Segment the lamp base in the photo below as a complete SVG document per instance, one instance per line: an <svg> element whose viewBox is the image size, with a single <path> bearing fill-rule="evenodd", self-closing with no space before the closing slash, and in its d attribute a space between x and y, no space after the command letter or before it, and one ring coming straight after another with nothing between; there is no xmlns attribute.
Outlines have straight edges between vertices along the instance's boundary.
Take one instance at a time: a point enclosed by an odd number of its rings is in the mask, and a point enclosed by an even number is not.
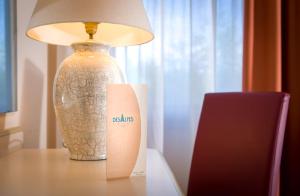
<svg viewBox="0 0 300 196"><path fill-rule="evenodd" d="M61 130L64 142L71 154L70 158L76 160L100 160L106 158L106 85L110 83L124 83L124 78L122 73L117 65L116 61L109 55L108 47L93 43L81 43L72 45L75 52L64 60L57 71L54 83L54 95L53 95L55 111L59 126Z"/></svg>
<svg viewBox="0 0 300 196"><path fill-rule="evenodd" d="M87 156L82 156L82 154L70 154L70 158L71 160L84 161L93 161L106 160L106 154L98 156L97 155Z"/></svg>

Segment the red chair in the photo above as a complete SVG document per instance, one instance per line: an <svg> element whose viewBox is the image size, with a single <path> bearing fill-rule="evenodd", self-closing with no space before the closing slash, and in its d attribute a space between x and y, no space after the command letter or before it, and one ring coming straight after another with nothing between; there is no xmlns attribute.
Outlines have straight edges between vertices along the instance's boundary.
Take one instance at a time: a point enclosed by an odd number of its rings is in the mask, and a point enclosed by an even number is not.
<svg viewBox="0 0 300 196"><path fill-rule="evenodd" d="M278 193L281 155L289 100L289 95L284 93L212 93L205 96L196 139L190 173L188 191L188 195L211 196L274 196Z"/></svg>

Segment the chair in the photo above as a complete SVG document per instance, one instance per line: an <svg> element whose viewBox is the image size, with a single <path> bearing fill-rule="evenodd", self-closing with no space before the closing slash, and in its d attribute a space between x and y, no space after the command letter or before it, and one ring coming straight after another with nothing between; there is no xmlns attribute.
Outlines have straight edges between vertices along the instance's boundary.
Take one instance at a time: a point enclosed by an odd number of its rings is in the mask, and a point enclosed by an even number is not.
<svg viewBox="0 0 300 196"><path fill-rule="evenodd" d="M213 196L274 196L278 193L281 155L289 100L289 95L285 93L274 93L216 93L206 94L204 101L196 138L190 173L188 191L188 195Z"/></svg>

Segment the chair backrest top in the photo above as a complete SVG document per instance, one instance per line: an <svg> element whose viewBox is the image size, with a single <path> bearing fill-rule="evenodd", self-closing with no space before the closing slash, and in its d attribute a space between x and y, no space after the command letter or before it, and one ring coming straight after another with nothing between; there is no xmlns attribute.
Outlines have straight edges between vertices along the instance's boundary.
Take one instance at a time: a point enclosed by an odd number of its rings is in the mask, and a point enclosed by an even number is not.
<svg viewBox="0 0 300 196"><path fill-rule="evenodd" d="M285 93L277 93L212 93L206 94L203 105L195 144L190 176L188 193L191 195L198 193L205 195L270 195L270 189L274 188L276 177L279 171L283 138L285 126L285 122L289 99L289 95Z"/></svg>

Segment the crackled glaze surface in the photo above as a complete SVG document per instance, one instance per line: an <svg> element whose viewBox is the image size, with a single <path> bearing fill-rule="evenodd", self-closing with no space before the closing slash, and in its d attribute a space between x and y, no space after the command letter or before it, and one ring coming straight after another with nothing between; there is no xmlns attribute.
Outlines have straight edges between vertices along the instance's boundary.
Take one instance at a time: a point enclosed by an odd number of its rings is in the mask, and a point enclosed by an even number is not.
<svg viewBox="0 0 300 196"><path fill-rule="evenodd" d="M109 54L106 48L100 45L85 43L73 45L75 53L65 59L60 66L55 79L54 88L54 102L56 114L62 133L64 141L71 154L71 159L82 160L97 160L106 158L106 84L111 83L123 83L124 79L122 74L115 61Z"/></svg>

